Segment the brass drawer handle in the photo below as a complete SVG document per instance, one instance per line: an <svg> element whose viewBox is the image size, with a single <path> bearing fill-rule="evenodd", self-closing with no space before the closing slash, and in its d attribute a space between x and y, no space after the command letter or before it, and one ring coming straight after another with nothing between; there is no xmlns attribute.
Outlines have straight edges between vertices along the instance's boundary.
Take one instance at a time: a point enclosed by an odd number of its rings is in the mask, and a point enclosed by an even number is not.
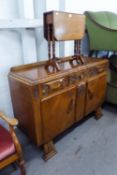
<svg viewBox="0 0 117 175"><path fill-rule="evenodd" d="M67 113L68 114L74 109L75 103L75 99L73 99L75 98L71 99L68 106Z"/></svg>
<svg viewBox="0 0 117 175"><path fill-rule="evenodd" d="M59 80L46 83L46 87L47 85L49 89L52 90L56 90L60 88L61 88L61 87L63 83L64 79L59 79Z"/></svg>
<svg viewBox="0 0 117 175"><path fill-rule="evenodd" d="M105 70L102 66L101 68L98 68L98 72L101 73Z"/></svg>
<svg viewBox="0 0 117 175"><path fill-rule="evenodd" d="M78 89L78 96L83 95L81 94L85 93L85 88L86 90L85 85L86 84L80 84L77 89Z"/></svg>
<svg viewBox="0 0 117 175"><path fill-rule="evenodd" d="M80 80L83 80L84 79L84 75L82 73L79 77Z"/></svg>
<svg viewBox="0 0 117 175"><path fill-rule="evenodd" d="M69 82L71 83L75 83L77 80L77 76L75 75L70 75L69 78Z"/></svg>

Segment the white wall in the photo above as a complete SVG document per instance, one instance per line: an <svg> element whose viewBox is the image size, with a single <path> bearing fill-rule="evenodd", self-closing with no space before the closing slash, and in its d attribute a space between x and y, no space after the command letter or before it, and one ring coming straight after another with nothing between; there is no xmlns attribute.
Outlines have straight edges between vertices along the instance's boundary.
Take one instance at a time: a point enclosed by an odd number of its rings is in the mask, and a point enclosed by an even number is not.
<svg viewBox="0 0 117 175"><path fill-rule="evenodd" d="M1 111L5 112L8 116L12 117L13 115L11 99L9 90L8 79L8 73L11 67L14 66L26 63L34 62L38 60L47 59L48 55L47 54L47 40L46 42L43 36L43 28L38 28L40 29L26 30L27 29L18 30L0 29L0 111ZM49 0L0 0L0 19L10 19L19 18L32 19L37 18L43 20L42 18L43 16L43 12L50 10L59 10L59 0L54 1L54 2L51 0L51 4Z"/></svg>
<svg viewBox="0 0 117 175"><path fill-rule="evenodd" d="M80 13L82 14L86 11L109 11L117 13L117 0L107 0L109 1L103 0L86 0L88 1L84 0L75 0L69 1L71 0L65 0L65 11L70 12L76 13ZM65 45L65 55L69 55L73 54L73 42L67 42ZM87 53L88 52L88 48L84 48L84 53ZM86 37L85 40L87 43ZM87 47L87 45L84 46Z"/></svg>
<svg viewBox="0 0 117 175"><path fill-rule="evenodd" d="M45 39L44 40L43 31L43 27L39 28L37 28L36 31L36 39L37 55L38 55L37 58L39 60L45 60L47 57L48 56L47 51L47 43ZM35 18L37 18L43 21L43 12L45 12L47 8L46 5L46 0L34 0L34 6Z"/></svg>
<svg viewBox="0 0 117 175"><path fill-rule="evenodd" d="M18 13L17 2L16 0L0 0L0 18L3 19L17 18L18 17Z"/></svg>
<svg viewBox="0 0 117 175"><path fill-rule="evenodd" d="M110 11L117 13L117 1L115 0L107 0L109 1L103 0L96 0L98 1L94 0L84 0L78 1L80 0L75 0L69 1L71 0L65 0L66 8L65 6L66 11L79 13L83 13L85 11Z"/></svg>
<svg viewBox="0 0 117 175"><path fill-rule="evenodd" d="M13 115L12 108L11 100L10 96L8 83L7 76L10 67L14 65L18 65L23 63L22 60L22 59L21 40L19 32L11 30L7 30L1 29L0 32L0 111L4 111L7 114L11 116ZM17 1L15 0L0 0L0 17L1 19L5 19L18 18L18 14Z"/></svg>
<svg viewBox="0 0 117 175"><path fill-rule="evenodd" d="M13 29L0 29L0 111L6 112L5 113L12 118L13 114L11 99L9 90L8 79L8 73L11 67L14 66L37 61L36 46L35 38L35 34L34 30L29 30L23 29L19 30ZM29 1L23 0L0 0L0 19L7 19L30 18L30 19L34 18L33 0L27 0Z"/></svg>
<svg viewBox="0 0 117 175"><path fill-rule="evenodd" d="M54 10L58 10L61 8L59 7L60 3L59 0L54 0L56 1L50 0L34 0L35 16L37 18L41 20L44 20L42 19L43 17L43 12L48 11ZM36 34L37 50L38 60L47 60L48 56L48 47L47 42L44 38L43 33L43 27L42 27L38 29L36 29ZM60 44L56 43L56 54L59 55L59 45Z"/></svg>

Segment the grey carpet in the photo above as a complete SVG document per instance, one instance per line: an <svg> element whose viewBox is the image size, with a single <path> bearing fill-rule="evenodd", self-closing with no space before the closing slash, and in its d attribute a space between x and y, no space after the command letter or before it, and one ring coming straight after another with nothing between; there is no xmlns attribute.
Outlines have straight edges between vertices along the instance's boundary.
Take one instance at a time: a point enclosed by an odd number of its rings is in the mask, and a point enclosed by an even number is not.
<svg viewBox="0 0 117 175"><path fill-rule="evenodd" d="M17 133L21 142L23 146L24 157L26 162L27 175L117 175L117 108L106 104L103 110L104 115L101 119L97 121L92 117L87 120L81 124L70 129L60 136L55 143L56 148L58 152L55 156L45 163L42 158L43 153L41 148L38 148L33 144L18 130ZM19 170L15 168L11 166L6 168L0 172L0 175L19 175Z"/></svg>

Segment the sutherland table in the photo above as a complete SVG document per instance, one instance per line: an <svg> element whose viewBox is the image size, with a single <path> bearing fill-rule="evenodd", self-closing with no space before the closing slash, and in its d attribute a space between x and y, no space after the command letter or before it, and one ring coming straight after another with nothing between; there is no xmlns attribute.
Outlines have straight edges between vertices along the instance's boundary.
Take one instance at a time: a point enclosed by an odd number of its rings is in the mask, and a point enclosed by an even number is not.
<svg viewBox="0 0 117 175"><path fill-rule="evenodd" d="M82 119L87 115L93 111L94 111L97 119L102 115L101 110L101 104L103 103L105 95L107 74L108 62L106 59L94 58L84 58L84 64L82 65L80 64L72 67L72 63L71 65L70 62L71 57L66 57L68 58L58 59L57 62L61 70L52 73L48 73L45 68L46 61L30 64L25 65L11 68L9 75L9 81L14 113L15 117L19 119L19 127L33 140L36 145L44 145L45 160L49 159L52 155L53 156L56 152L53 142L53 139L59 134L74 124Z"/></svg>

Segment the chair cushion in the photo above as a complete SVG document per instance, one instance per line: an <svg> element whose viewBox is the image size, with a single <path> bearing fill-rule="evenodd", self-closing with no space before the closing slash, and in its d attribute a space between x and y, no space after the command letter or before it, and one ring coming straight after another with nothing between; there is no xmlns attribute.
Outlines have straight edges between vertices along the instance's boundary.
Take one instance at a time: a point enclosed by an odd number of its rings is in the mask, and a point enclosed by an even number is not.
<svg viewBox="0 0 117 175"><path fill-rule="evenodd" d="M13 142L12 138L9 132L4 128L0 125L0 161L1 161L7 157L13 154L14 152L15 154L15 146Z"/></svg>

